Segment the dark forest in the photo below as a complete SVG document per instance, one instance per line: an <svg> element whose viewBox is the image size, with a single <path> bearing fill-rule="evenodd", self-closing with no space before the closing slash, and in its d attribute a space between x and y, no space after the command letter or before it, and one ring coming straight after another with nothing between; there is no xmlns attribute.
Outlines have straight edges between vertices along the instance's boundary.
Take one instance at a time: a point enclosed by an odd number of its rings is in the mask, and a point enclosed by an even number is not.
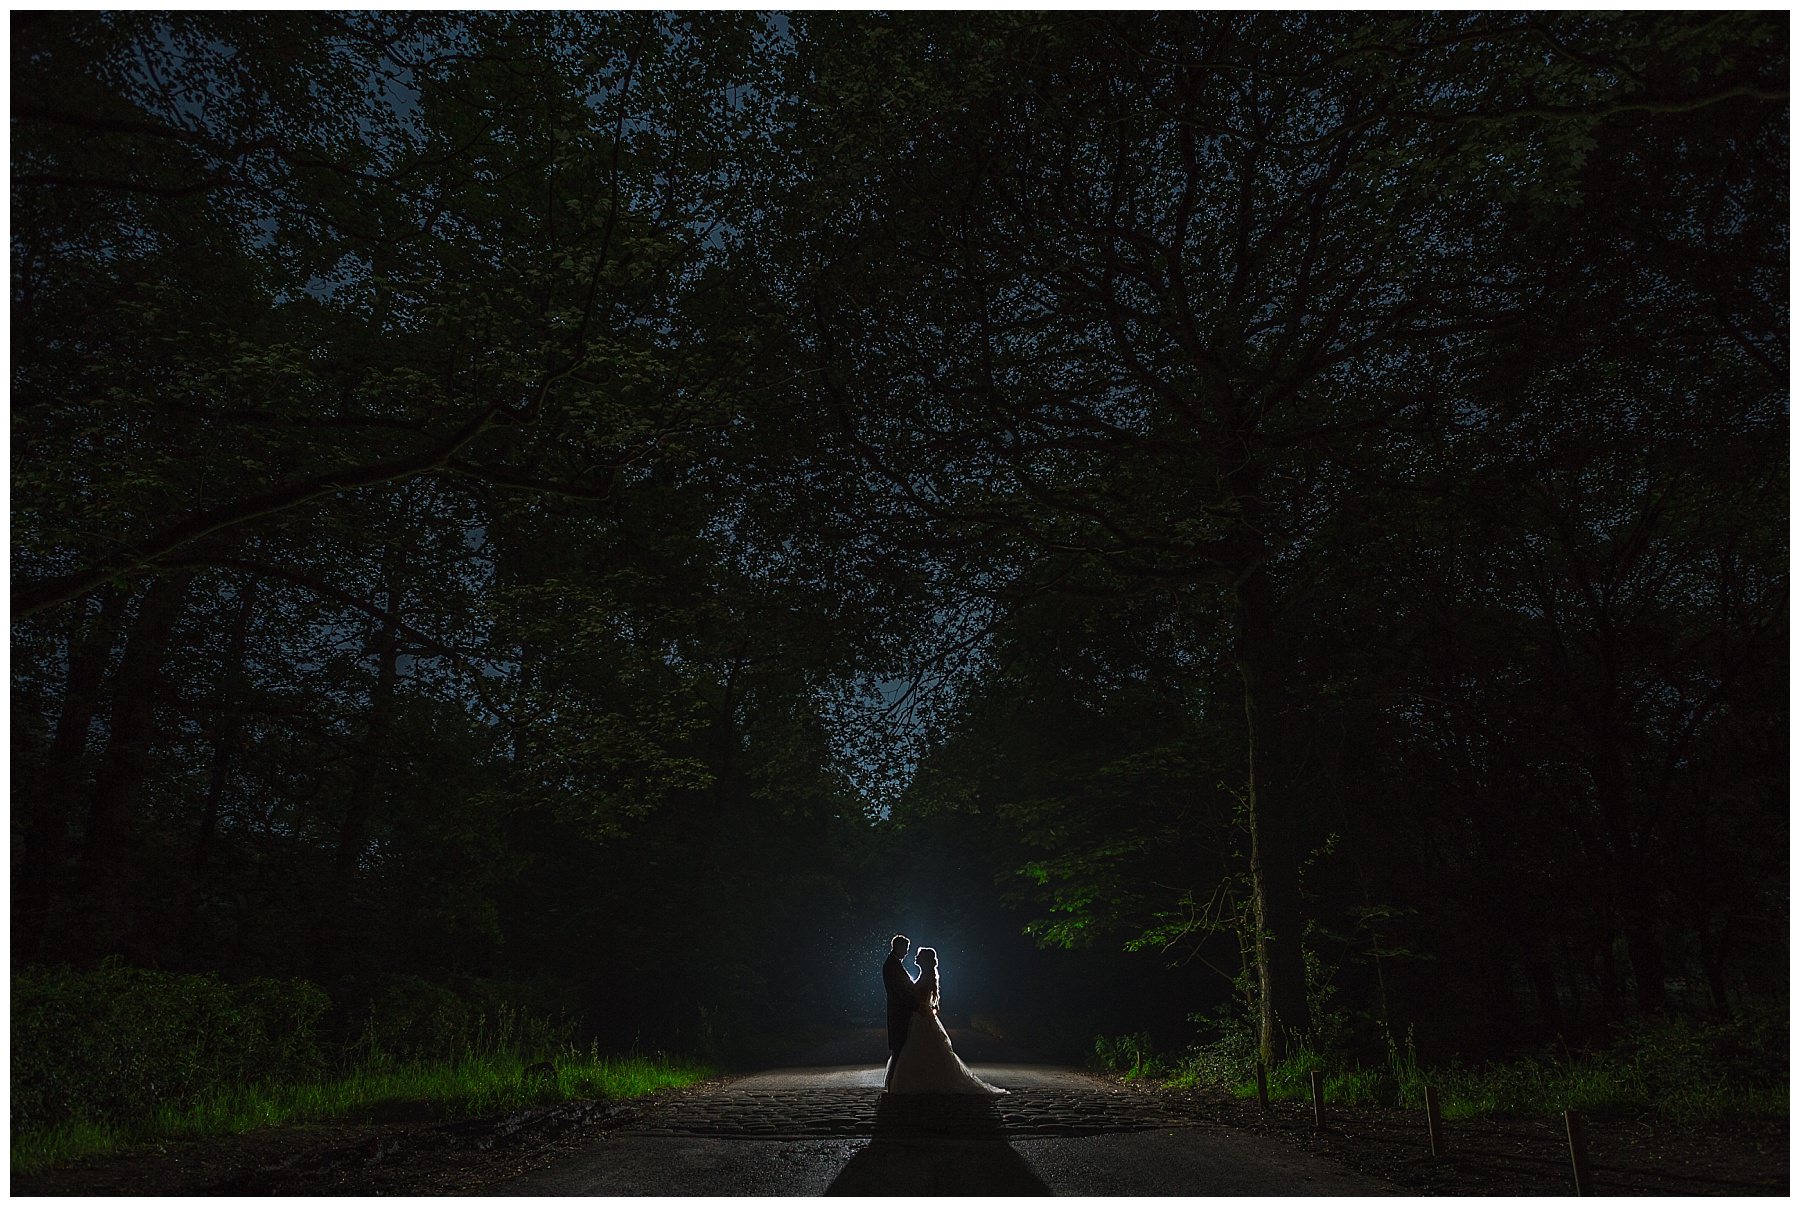
<svg viewBox="0 0 1800 1207"><path fill-rule="evenodd" d="M1764 1036L1785 1070L1788 967L1787 14L1785 13L17 13L12 19L12 935L14 1124L81 1115L54 1085L21 1106L19 1076L97 984L258 997L325 1053L413 1055L504 1014L602 1051L672 1051L727 1065L787 1036L876 1022L888 935L902 930L944 953L947 1017L1047 1052L1217 1070L1309 1060L1477 1062L1605 1047L1655 1021Z"/></svg>

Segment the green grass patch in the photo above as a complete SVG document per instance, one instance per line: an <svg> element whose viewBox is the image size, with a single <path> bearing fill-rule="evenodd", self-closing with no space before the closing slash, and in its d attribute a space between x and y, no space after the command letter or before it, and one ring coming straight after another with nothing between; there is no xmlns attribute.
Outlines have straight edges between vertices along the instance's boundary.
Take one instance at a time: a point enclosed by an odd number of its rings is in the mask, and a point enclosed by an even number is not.
<svg viewBox="0 0 1800 1207"><path fill-rule="evenodd" d="M1392 1099L1394 1094L1393 1080L1387 1069L1360 1067L1341 1068L1328 1074L1323 1087L1327 1101L1356 1106L1373 1106L1384 1105Z"/></svg>
<svg viewBox="0 0 1800 1207"><path fill-rule="evenodd" d="M186 1106L162 1108L135 1123L107 1125L80 1120L16 1133L12 1145L12 1170L22 1174L147 1143L240 1134L258 1128L288 1124L371 1120L393 1107L418 1107L443 1120L481 1117L534 1105L589 1098L629 1099L693 1083L716 1073L705 1064L670 1056L608 1056L570 1051L555 1063L554 1076L524 1076L531 1062L518 1055L480 1053L449 1060L373 1063L343 1076L296 1083L265 1083L208 1092Z"/></svg>

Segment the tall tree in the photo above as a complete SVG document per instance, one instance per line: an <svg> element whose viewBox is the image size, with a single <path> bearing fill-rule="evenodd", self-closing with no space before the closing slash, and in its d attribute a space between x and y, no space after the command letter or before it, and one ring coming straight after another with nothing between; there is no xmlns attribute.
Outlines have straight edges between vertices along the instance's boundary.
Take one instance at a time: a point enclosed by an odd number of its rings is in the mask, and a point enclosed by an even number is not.
<svg viewBox="0 0 1800 1207"><path fill-rule="evenodd" d="M1122 590L1207 600L1228 620L1245 721L1243 763L1264 1057L1275 1060L1308 1025L1298 867L1324 833L1305 790L1306 669L1297 660L1302 594L1328 549L1319 525L1350 497L1344 467L1377 461L1392 434L1442 422L1439 403L1485 336L1524 319L1538 295L1514 268L1505 207L1522 185L1547 198L1571 191L1598 124L1615 111L1694 109L1779 89L1762 66L1730 63L1692 83L1626 69L1651 27L1471 15L1346 18L1173 15L1005 17L974 21L810 19L801 26L791 144L801 164L776 265L835 434L862 465L858 503L900 544L931 546L944 574L1010 596L1112 578Z"/></svg>

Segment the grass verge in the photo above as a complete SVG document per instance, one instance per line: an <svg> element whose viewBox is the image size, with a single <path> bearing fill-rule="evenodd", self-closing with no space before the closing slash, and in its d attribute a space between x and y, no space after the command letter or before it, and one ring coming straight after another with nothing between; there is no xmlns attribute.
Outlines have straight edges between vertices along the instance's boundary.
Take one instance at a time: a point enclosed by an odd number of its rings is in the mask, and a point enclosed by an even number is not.
<svg viewBox="0 0 1800 1207"><path fill-rule="evenodd" d="M1475 1065L1456 1063L1422 1068L1411 1045L1390 1044L1386 1062L1370 1064L1302 1047L1268 1073L1270 1099L1309 1101L1311 1072L1323 1072L1325 1100L1333 1105L1423 1109L1425 1086L1435 1088L1444 1118L1557 1115L1566 1110L1651 1117L1675 1126L1724 1125L1734 1121L1786 1117L1789 1107L1785 1008L1749 1010L1732 1021L1665 1015L1637 1019L1616 1028L1610 1042L1587 1051L1550 1051ZM1174 1089L1215 1088L1247 1100L1256 1096L1252 1049L1246 1034L1230 1034L1219 1041L1172 1055L1151 1052L1146 1035L1096 1040L1097 1063L1128 1078L1151 1077Z"/></svg>
<svg viewBox="0 0 1800 1207"><path fill-rule="evenodd" d="M717 1072L709 1066L672 1055L607 1057L593 1052L568 1052L555 1063L554 1075L525 1076L533 1062L509 1054L477 1054L436 1062L377 1062L340 1077L307 1083L253 1085L214 1091L185 1106L162 1108L148 1118L121 1125L76 1121L49 1128L23 1131L12 1138L12 1172L28 1173L90 1157L107 1155L141 1144L241 1134L259 1128L289 1124L371 1120L379 1110L402 1104L424 1108L445 1120L471 1118L572 1099L599 1098L629 1099L703 1080Z"/></svg>

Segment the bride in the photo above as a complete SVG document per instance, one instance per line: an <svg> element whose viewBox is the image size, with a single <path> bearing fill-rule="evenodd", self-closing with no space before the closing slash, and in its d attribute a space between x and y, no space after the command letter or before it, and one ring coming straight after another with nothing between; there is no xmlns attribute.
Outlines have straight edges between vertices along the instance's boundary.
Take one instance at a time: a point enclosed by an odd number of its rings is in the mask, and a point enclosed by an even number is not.
<svg viewBox="0 0 1800 1207"><path fill-rule="evenodd" d="M915 959L922 973L913 988L918 1000L904 1041L896 1057L889 1093L1005 1094L1009 1091L986 1083L969 1070L953 1050L950 1038L939 1017L940 983L935 949L927 947L918 950Z"/></svg>

